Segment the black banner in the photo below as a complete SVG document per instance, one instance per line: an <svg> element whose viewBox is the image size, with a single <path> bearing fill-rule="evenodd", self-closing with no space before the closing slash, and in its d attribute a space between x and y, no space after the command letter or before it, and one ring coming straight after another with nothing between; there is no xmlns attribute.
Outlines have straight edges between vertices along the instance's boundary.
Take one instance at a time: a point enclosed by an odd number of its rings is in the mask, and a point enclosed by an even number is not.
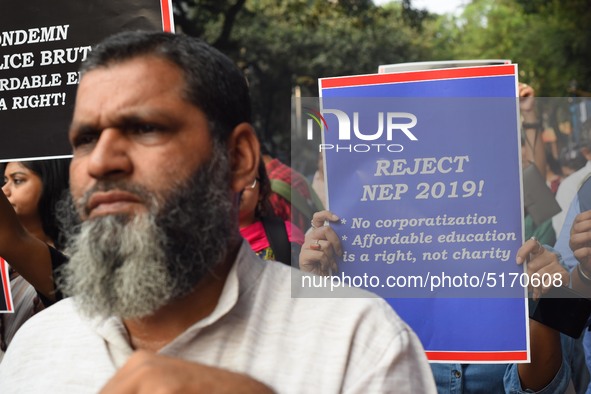
<svg viewBox="0 0 591 394"><path fill-rule="evenodd" d="M67 133L73 107L78 80L78 70L80 62L85 59L92 46L107 36L125 30L173 30L171 0L87 0L83 1L61 0L29 0L25 2L14 0L0 0L0 161L41 158L63 157L70 154Z"/></svg>

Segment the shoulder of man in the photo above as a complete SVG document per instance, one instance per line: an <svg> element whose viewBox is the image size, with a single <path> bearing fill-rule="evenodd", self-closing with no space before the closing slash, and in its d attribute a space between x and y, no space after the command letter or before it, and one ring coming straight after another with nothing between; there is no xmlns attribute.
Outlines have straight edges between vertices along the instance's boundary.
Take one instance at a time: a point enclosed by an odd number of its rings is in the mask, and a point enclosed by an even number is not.
<svg viewBox="0 0 591 394"><path fill-rule="evenodd" d="M10 345L0 365L0 393L11 393L57 392L55 388L68 381L68 377L73 373L72 369L77 368L79 376L83 371L87 375L91 372L98 377L105 372L98 367L90 371L96 360L95 355L98 349L104 348L104 341L92 330L90 325L77 311L72 299L67 298L42 311L31 318L19 329ZM111 364L107 365L112 368Z"/></svg>
<svg viewBox="0 0 591 394"><path fill-rule="evenodd" d="M72 299L68 298L61 301L37 314L27 321L16 334L0 364L0 390L1 394L46 393L96 393L116 370L105 344L105 340L92 328L91 321L81 316L77 311Z"/></svg>
<svg viewBox="0 0 591 394"><path fill-rule="evenodd" d="M401 319L392 307L382 298L364 289L349 287L331 287L330 277L303 273L299 270L285 265L267 261L265 269L259 280L260 291L273 294L279 305L267 305L267 311L271 312L275 308L281 308L282 312L293 314L291 320L296 326L298 321L310 326L314 326L322 332L322 328L335 325L340 327L339 332L330 335L356 336L360 334L368 338L378 333L382 344L390 339L408 335L412 337L413 346L417 345L422 348L412 329Z"/></svg>
<svg viewBox="0 0 591 394"><path fill-rule="evenodd" d="M29 363L36 355L47 360L51 360L55 353L64 347L71 348L77 342L82 343L84 339L93 337L93 331L88 321L83 318L77 311L72 298L67 298L41 311L25 322L16 334L7 351L2 365L15 361ZM20 353L26 353L25 357ZM50 361L46 367L51 365Z"/></svg>
<svg viewBox="0 0 591 394"><path fill-rule="evenodd" d="M26 348L28 353L35 352L38 348L58 346L55 341L64 338L65 343L70 341L69 335L82 331L82 321L78 313L76 312L74 304L69 297L41 311L33 316L23 324L16 334L13 341L8 348L6 360L10 355L12 350L22 346Z"/></svg>
<svg viewBox="0 0 591 394"><path fill-rule="evenodd" d="M274 329L281 329L286 348L305 338L304 344L318 364L324 364L329 359L347 360L341 365L318 367L318 373L333 374L341 367L343 392L389 392L394 386L402 392L435 392L433 378L422 346L417 336L385 300L365 290L345 287L330 290L330 285L309 290L296 288L301 278L326 278L320 276L308 275L285 265L267 262L265 269L259 280L259 291L263 294L273 294L272 300L258 294L252 310L264 310L264 320L273 321ZM281 328L279 321L286 322ZM300 355L304 358L309 355Z"/></svg>

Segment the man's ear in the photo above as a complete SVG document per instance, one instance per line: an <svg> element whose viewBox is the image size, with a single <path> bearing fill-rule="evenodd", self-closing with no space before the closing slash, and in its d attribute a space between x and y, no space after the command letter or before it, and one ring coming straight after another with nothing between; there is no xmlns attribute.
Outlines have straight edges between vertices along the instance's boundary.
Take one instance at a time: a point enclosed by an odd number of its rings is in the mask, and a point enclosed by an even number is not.
<svg viewBox="0 0 591 394"><path fill-rule="evenodd" d="M234 129L229 137L228 142L229 156L231 164L232 190L237 193L242 191L247 186L252 184L254 180L258 175L258 168L260 157L260 144L252 126L248 123L239 123Z"/></svg>

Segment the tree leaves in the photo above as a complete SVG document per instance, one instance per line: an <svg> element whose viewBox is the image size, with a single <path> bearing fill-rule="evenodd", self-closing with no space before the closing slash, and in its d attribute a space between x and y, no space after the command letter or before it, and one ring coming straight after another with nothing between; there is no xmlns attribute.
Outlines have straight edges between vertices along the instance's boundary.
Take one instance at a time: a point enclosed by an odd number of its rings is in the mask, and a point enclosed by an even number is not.
<svg viewBox="0 0 591 394"><path fill-rule="evenodd" d="M472 0L459 16L448 15L438 16L414 9L411 0L395 1L380 8L368 0L173 0L176 21L183 32L203 38L231 57L243 68L251 86L256 127L262 138L284 152L288 151L291 120L290 98L294 87L298 86L304 96L317 96L317 78L353 74L376 73L378 65L414 61L492 58L507 58L520 65L520 79L534 85L539 96L559 96L573 93L569 88L575 79L579 93L591 92L591 70L587 59L591 59L591 8L586 0Z"/></svg>

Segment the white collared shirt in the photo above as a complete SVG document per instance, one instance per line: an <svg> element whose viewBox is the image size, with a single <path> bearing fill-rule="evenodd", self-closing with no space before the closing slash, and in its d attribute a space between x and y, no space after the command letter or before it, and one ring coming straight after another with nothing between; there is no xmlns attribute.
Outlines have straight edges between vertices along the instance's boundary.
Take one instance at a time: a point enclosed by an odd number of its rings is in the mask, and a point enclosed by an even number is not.
<svg viewBox="0 0 591 394"><path fill-rule="evenodd" d="M210 316L197 322L160 350L161 354L244 373L268 385L280 393L300 393L307 392L332 393L435 392L432 374L418 338L381 298L367 298L367 293L353 289L361 298L292 298L291 289L292 274L296 279L301 273L280 263L261 261L245 241L227 279L217 306ZM78 313L72 299L65 299L32 318L16 335L0 367L0 393L96 393L125 362L132 352L127 333L120 319L88 319Z"/></svg>

